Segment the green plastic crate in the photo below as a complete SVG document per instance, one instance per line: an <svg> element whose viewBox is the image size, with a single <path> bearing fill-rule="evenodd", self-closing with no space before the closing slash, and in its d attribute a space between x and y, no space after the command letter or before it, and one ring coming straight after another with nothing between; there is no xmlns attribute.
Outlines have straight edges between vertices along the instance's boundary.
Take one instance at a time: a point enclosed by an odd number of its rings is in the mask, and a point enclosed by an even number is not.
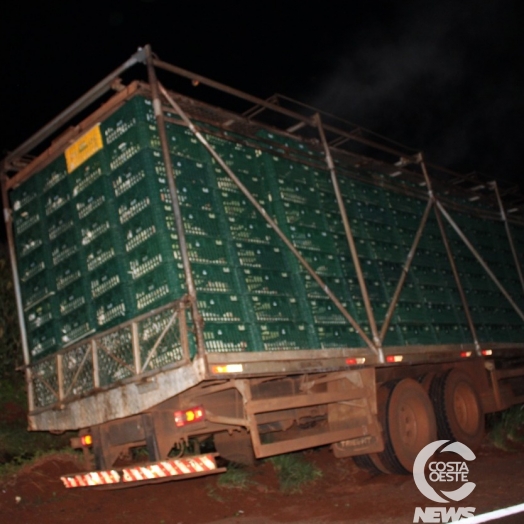
<svg viewBox="0 0 524 524"><path fill-rule="evenodd" d="M28 309L24 312L26 326L29 332L32 332L48 323L53 323L58 316L58 305L56 295L52 294L45 298L41 299L33 306Z"/></svg>
<svg viewBox="0 0 524 524"><path fill-rule="evenodd" d="M31 257L35 250L42 247L46 241L46 232L42 221L39 221L23 232L16 235L16 248L17 258L21 259L22 258Z"/></svg>
<svg viewBox="0 0 524 524"><path fill-rule="evenodd" d="M437 339L433 329L430 325L424 324L413 324L403 323L398 325L404 341L405 345L418 345L437 344Z"/></svg>
<svg viewBox="0 0 524 524"><path fill-rule="evenodd" d="M79 220L88 220L90 216L94 216L93 214L99 215L108 206L112 206L112 200L105 189L102 184L97 184L92 185L77 196L74 200L74 204L76 211L76 215Z"/></svg>
<svg viewBox="0 0 524 524"><path fill-rule="evenodd" d="M67 287L74 282L85 278L86 272L86 268L85 261L80 253L73 255L53 268L53 273L55 277L56 289L59 291Z"/></svg>
<svg viewBox="0 0 524 524"><path fill-rule="evenodd" d="M252 219L239 220L234 217L229 217L228 222L230 238L236 241L246 241L254 243L258 243L268 245L270 245L275 242L276 234L267 222L261 217L256 217Z"/></svg>
<svg viewBox="0 0 524 524"><path fill-rule="evenodd" d="M121 234L116 228L111 228L84 247L83 253L86 267L88 271L92 271L104 264L108 262L113 261L123 256L124 250L121 240Z"/></svg>
<svg viewBox="0 0 524 524"><path fill-rule="evenodd" d="M323 231L328 231L329 229L325 214L320 209L308 208L288 202L284 202L283 205L284 214L286 218L286 222L291 226L295 226L313 228Z"/></svg>
<svg viewBox="0 0 524 524"><path fill-rule="evenodd" d="M22 302L24 310L31 308L45 298L53 294L56 290L53 271L48 270L44 270L25 282L21 282L21 286Z"/></svg>
<svg viewBox="0 0 524 524"><path fill-rule="evenodd" d="M178 279L178 275L176 271L176 267L170 264L164 264L157 267L152 271L147 273L142 277L133 282L129 285L133 311L136 313L142 313L148 311L172 301L179 299L184 293L182 288L182 284Z"/></svg>
<svg viewBox="0 0 524 524"><path fill-rule="evenodd" d="M81 241L76 228L71 227L71 228L50 243L50 247L52 263L55 266L65 261L72 256L79 253L81 246Z"/></svg>
<svg viewBox="0 0 524 524"><path fill-rule="evenodd" d="M156 120L151 100L141 96L135 96L123 106L109 117L105 119L101 126L102 133L106 144L110 144L114 142L132 128L141 123L150 124L156 124Z"/></svg>
<svg viewBox="0 0 524 524"><path fill-rule="evenodd" d="M39 179L37 183L41 184L41 189L44 193L50 190L55 185L68 176L68 173L64 156L61 155L45 168L34 178Z"/></svg>
<svg viewBox="0 0 524 524"><path fill-rule="evenodd" d="M47 233L47 237L52 241L59 239L59 237L73 229L76 231L78 224L75 210L72 201L61 208L46 219Z"/></svg>
<svg viewBox="0 0 524 524"><path fill-rule="evenodd" d="M257 350L258 348L253 339L253 327L246 323L224 323L206 322L204 329L204 338L207 352L244 352Z"/></svg>
<svg viewBox="0 0 524 524"><path fill-rule="evenodd" d="M221 239L210 238L203 236L186 235L186 240L188 251L188 255L191 262L195 262L203 264L214 264L223 266L229 264L228 253L228 249L225 242ZM176 260L181 262L181 256L179 252L175 250L174 255Z"/></svg>
<svg viewBox="0 0 524 524"><path fill-rule="evenodd" d="M27 219L26 214L34 214L37 208L41 211L41 202L40 198L42 191L42 174L39 174L25 181L19 186L13 189L10 193L10 201L13 212L13 219L16 229L19 229L21 223L25 222Z"/></svg>
<svg viewBox="0 0 524 524"><path fill-rule="evenodd" d="M166 124L166 128L170 152L175 155L196 161L199 161L206 158L206 155L209 156L208 152L195 136L191 130L184 126L168 122Z"/></svg>
<svg viewBox="0 0 524 524"><path fill-rule="evenodd" d="M82 245L86 246L93 242L94 240L107 233L112 229L118 227L118 217L113 206L103 206L93 215L88 217L84 220L79 221L78 226L81 238Z"/></svg>
<svg viewBox="0 0 524 524"><path fill-rule="evenodd" d="M310 250L321 251L325 253L337 254L335 234L320 230L299 225L291 225L289 227L291 239L296 248L301 251L305 249Z"/></svg>
<svg viewBox="0 0 524 524"><path fill-rule="evenodd" d="M191 267L194 284L197 292L238 294L240 289L236 279L235 270L228 266L212 265L196 263L192 263ZM182 264L178 264L178 273L180 282L184 282L185 280Z"/></svg>
<svg viewBox="0 0 524 524"><path fill-rule="evenodd" d="M280 270L285 267L286 267L282 250L278 247L274 246L268 246L260 244L255 244L247 242L235 242L231 244L231 249L233 249L238 257L241 268L242 267L262 268L272 270Z"/></svg>
<svg viewBox="0 0 524 524"><path fill-rule="evenodd" d="M350 294L351 284L348 289L348 280L341 277L332 277L326 276L321 278L327 286L340 300L345 300ZM301 279L304 285L307 297L314 299L318 298L322 299L327 297L326 293L311 275L307 274L303 274Z"/></svg>
<svg viewBox="0 0 524 524"><path fill-rule="evenodd" d="M116 139L105 147L105 154L106 154L110 170L113 171L121 166L141 151L148 148L155 149L160 149L161 145L156 124L150 123L139 123L130 128Z"/></svg>
<svg viewBox="0 0 524 524"><path fill-rule="evenodd" d="M68 345L95 332L96 330L96 322L91 304L85 304L62 316L60 324L60 343L63 345Z"/></svg>
<svg viewBox="0 0 524 524"><path fill-rule="evenodd" d="M33 362L41 359L48 355L56 352L60 347L61 342L59 333L57 333L54 323L46 323L46 324L35 329L27 334L30 357Z"/></svg>
<svg viewBox="0 0 524 524"><path fill-rule="evenodd" d="M278 194L281 201L286 202L290 202L295 204L306 205L312 207L316 207L318 200L318 192L315 187L307 185L289 183L285 180L279 179L276 181L280 184Z"/></svg>
<svg viewBox="0 0 524 524"><path fill-rule="evenodd" d="M130 319L133 312L132 302L128 285L121 283L99 297L93 300L93 306L97 324L100 330L106 329Z"/></svg>
<svg viewBox="0 0 524 524"><path fill-rule="evenodd" d="M257 268L245 268L241 269L239 274L245 285L249 294L256 295L277 295L294 296L295 292L290 273L283 271L270 270Z"/></svg>
<svg viewBox="0 0 524 524"><path fill-rule="evenodd" d="M68 178L68 183L70 187L72 198L78 198L87 190L93 192L95 186L99 191L103 191L107 198L111 198L113 196L109 182L108 176L110 172L105 149L102 149L90 157L72 171Z"/></svg>
<svg viewBox="0 0 524 524"><path fill-rule="evenodd" d="M266 322L289 321L302 320L302 313L300 309L298 301L295 297L262 295L252 295L250 298L255 317L258 322Z"/></svg>
<svg viewBox="0 0 524 524"><path fill-rule="evenodd" d="M333 325L315 325L315 331L321 348L358 348L363 347L364 343L359 335L355 332L354 328L346 323L347 324Z"/></svg>
<svg viewBox="0 0 524 524"><path fill-rule="evenodd" d="M198 308L205 322L246 322L249 320L247 310L246 312L247 299L240 295L233 295L222 293L216 293L199 292L197 296Z"/></svg>
<svg viewBox="0 0 524 524"><path fill-rule="evenodd" d="M24 284L28 283L32 279L36 277L40 273L45 270L51 270L52 268L51 253L48 245L45 244L33 250L29 256L18 259L18 273L20 281Z"/></svg>
<svg viewBox="0 0 524 524"><path fill-rule="evenodd" d="M407 257L407 252L403 247L396 244L376 241L372 246L373 253L375 258L379 260L401 264L405 262Z"/></svg>
<svg viewBox="0 0 524 524"><path fill-rule="evenodd" d="M91 298L90 289L88 283L85 279L77 279L64 289L57 292L57 298L60 316L64 317L79 308L90 306ZM63 319L59 319L59 324L63 323Z"/></svg>
<svg viewBox="0 0 524 524"><path fill-rule="evenodd" d="M64 179L52 187L48 192L44 194L44 203L45 215L48 217L70 202L72 198L72 193L69 181L68 179Z"/></svg>
<svg viewBox="0 0 524 524"><path fill-rule="evenodd" d="M333 254L303 249L301 253L304 258L320 277L326 276L337 277L342 277L340 258ZM305 270L300 266L300 271L304 274Z"/></svg>
<svg viewBox="0 0 524 524"><path fill-rule="evenodd" d="M265 351L292 350L303 349L307 349L312 347L308 333L307 324L299 322L294 323L290 322L269 322L259 324L260 336L262 340L262 344Z"/></svg>
<svg viewBox="0 0 524 524"><path fill-rule="evenodd" d="M348 322L343 315L333 302L328 298L319 298L317 299L309 300L308 305L316 325L335 324L339 325ZM348 309L348 304L344 302L341 304Z"/></svg>

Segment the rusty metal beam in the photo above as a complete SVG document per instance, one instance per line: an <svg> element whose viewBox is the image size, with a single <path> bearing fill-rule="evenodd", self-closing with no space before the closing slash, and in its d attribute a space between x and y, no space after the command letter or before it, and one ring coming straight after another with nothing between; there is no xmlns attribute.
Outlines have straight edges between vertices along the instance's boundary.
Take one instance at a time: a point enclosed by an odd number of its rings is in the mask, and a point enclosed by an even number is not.
<svg viewBox="0 0 524 524"><path fill-rule="evenodd" d="M380 362L384 362L384 357L381 346L381 340L379 336L375 319L366 284L358 256L357 250L350 224L347 214L344 201L342 197L335 167L329 146L326 139L320 115L317 113L314 118L317 124L319 134L324 148L326 161L330 173L332 184L334 189L346 236L352 259L354 264L370 327L373 338L373 342L379 355Z"/></svg>
<svg viewBox="0 0 524 524"><path fill-rule="evenodd" d="M153 98L153 106L160 138L163 158L166 169L168 183L175 223L188 293L195 330L197 349L198 355L205 361L205 344L203 332L203 319L198 309L196 288L194 282L191 268L191 264L188 253L184 226L171 158L160 95L160 85L156 76L154 65L154 59L149 44L145 49L149 82L151 87Z"/></svg>
<svg viewBox="0 0 524 524"><path fill-rule="evenodd" d="M21 342L25 368L24 370L27 387L28 403L29 411L35 408L34 399L34 392L32 378L32 372L29 366L31 360L29 347L27 337L22 301L15 247L13 225L12 214L7 193L7 185L8 179L6 175L1 175L0 180L2 195L3 210L7 236L9 254L15 295L16 307L19 322Z"/></svg>
<svg viewBox="0 0 524 524"><path fill-rule="evenodd" d="M440 202L436 199L433 190L432 185L422 153L419 153L419 161L426 184L430 198L435 204L434 209L439 229L443 242L459 293L466 317L472 336L476 354L481 357L481 350L473 321L469 309L469 307L466 296L463 289L461 280L457 269L452 251L448 241L446 233L439 211Z"/></svg>

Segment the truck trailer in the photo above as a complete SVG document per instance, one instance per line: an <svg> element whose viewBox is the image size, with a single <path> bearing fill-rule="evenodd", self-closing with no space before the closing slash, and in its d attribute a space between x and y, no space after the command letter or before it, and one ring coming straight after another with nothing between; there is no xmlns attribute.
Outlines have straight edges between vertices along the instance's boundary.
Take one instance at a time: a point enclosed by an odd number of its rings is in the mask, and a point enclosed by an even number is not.
<svg viewBox="0 0 524 524"><path fill-rule="evenodd" d="M386 473L410 473L419 450L436 439L457 440L473 449L482 442L486 415L524 401L524 199L515 188L509 190L484 177L459 174L427 162L421 154L281 95L264 100L160 60L147 45L4 159L1 166L1 188L21 332L31 431L78 432L71 445L84 450L87 471L61 477L65 487L122 486L224 472L218 457L239 463L329 444L335 457L353 457L358 466ZM191 96L165 88L157 72L192 90ZM221 107L197 99L194 94L205 88L214 93ZM128 460L135 448L146 449L148 461L137 463ZM121 80L140 68L146 80Z"/></svg>

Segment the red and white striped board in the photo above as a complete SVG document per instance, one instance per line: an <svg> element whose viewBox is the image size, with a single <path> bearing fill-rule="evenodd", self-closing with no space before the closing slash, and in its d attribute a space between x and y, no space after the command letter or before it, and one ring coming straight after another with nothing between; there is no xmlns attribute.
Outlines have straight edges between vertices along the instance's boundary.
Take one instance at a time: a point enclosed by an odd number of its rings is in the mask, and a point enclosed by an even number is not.
<svg viewBox="0 0 524 524"><path fill-rule="evenodd" d="M86 487L90 487L114 484L138 482L173 477L180 477L185 475L189 475L193 476L207 473L218 472L214 457L215 453L196 456L169 460L127 467L117 470L98 471L62 476L61 479L66 488Z"/></svg>

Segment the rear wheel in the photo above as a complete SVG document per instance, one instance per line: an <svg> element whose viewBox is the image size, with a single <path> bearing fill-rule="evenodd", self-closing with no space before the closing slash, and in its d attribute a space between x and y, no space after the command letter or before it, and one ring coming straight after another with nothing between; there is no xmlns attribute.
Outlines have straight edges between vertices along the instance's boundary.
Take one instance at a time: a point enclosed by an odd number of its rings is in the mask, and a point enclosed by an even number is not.
<svg viewBox="0 0 524 524"><path fill-rule="evenodd" d="M453 369L436 377L431 384L430 394L436 413L439 438L459 441L472 449L478 448L484 438L485 423L484 414L478 393L470 376L466 373L457 369Z"/></svg>
<svg viewBox="0 0 524 524"><path fill-rule="evenodd" d="M436 439L437 433L435 416L431 402L423 386L416 381L408 378L385 386L389 389L389 393L386 404L381 410L383 427L385 431L385 448L383 452L377 454L377 462L390 472L404 474L412 472L414 462L421 449Z"/></svg>

